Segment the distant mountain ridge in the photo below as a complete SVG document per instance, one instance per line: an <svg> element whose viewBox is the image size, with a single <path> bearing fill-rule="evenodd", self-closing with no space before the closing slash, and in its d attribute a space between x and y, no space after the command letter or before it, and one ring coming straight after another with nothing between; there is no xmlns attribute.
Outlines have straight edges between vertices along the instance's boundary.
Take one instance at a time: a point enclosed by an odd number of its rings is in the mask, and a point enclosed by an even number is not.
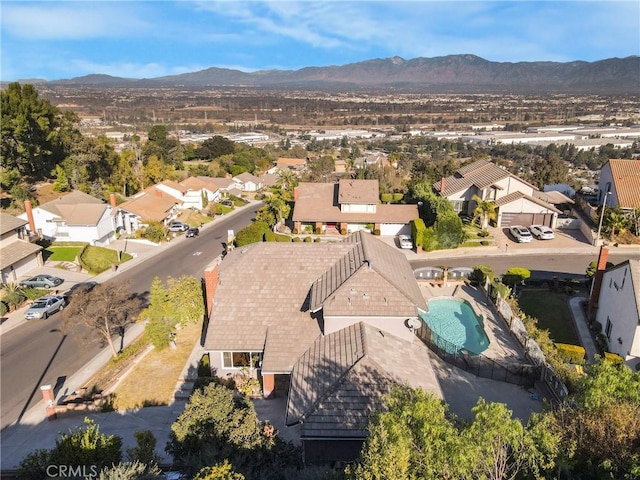
<svg viewBox="0 0 640 480"><path fill-rule="evenodd" d="M408 60L398 57L375 59L340 66L308 67L297 70L266 70L249 73L230 69L212 67L196 72L145 79L134 79L95 74L71 79L45 82L50 85L151 88L156 87L208 88L221 87L245 87L283 89L393 89L399 91L493 93L591 93L614 94L640 94L640 57L613 58L592 62L579 61L567 62L492 62L474 55L465 54L430 58L422 57Z"/></svg>

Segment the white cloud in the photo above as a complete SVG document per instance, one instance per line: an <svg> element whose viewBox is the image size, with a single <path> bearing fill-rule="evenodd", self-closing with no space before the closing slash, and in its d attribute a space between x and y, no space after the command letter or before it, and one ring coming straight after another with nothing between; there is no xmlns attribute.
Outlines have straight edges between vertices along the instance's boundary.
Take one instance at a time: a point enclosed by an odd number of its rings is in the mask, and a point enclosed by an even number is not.
<svg viewBox="0 0 640 480"><path fill-rule="evenodd" d="M59 40L113 37L134 36L148 30L151 26L148 22L137 17L131 9L123 10L123 6L132 4L112 3L74 2L76 3L40 3L36 4L22 3L2 3L2 23L3 35L8 34L14 37L32 40Z"/></svg>

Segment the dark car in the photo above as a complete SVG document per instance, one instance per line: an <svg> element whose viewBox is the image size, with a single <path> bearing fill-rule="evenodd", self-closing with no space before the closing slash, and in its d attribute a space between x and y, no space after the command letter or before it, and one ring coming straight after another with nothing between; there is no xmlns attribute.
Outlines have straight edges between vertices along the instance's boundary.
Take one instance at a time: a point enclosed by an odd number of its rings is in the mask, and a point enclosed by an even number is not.
<svg viewBox="0 0 640 480"><path fill-rule="evenodd" d="M190 227L186 232L185 236L188 237L195 237L199 235L199 228L195 227Z"/></svg>
<svg viewBox="0 0 640 480"><path fill-rule="evenodd" d="M62 284L64 280L60 278L50 275L46 274L42 274L23 280L19 282L19 286L27 288L53 288L58 286Z"/></svg>
<svg viewBox="0 0 640 480"><path fill-rule="evenodd" d="M77 296L90 292L98 283L94 281L89 281L87 282L78 283L74 285L67 291L62 294L64 296L67 303Z"/></svg>

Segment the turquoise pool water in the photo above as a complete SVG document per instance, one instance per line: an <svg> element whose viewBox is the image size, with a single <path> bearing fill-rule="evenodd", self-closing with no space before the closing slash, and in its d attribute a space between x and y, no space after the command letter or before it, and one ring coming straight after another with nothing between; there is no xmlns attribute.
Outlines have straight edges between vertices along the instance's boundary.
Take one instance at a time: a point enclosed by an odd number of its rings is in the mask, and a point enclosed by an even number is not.
<svg viewBox="0 0 640 480"><path fill-rule="evenodd" d="M434 343L449 353L458 353L462 348L474 354L480 354L489 347L489 340L483 327L482 320L478 317L469 303L465 301L452 298L439 298L428 301L428 312L421 315L422 319L435 335L433 336Z"/></svg>

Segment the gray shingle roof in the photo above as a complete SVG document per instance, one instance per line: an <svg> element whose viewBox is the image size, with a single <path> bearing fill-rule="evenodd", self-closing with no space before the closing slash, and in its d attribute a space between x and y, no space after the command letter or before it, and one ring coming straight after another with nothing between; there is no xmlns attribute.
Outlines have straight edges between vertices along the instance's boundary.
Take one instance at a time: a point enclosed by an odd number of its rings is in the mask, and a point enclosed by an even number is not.
<svg viewBox="0 0 640 480"><path fill-rule="evenodd" d="M15 264L24 259L41 251L44 247L21 240L17 240L2 247L0 251L0 269L3 269Z"/></svg>
<svg viewBox="0 0 640 480"><path fill-rule="evenodd" d="M328 298L331 305L325 305L325 314L364 315L372 316L387 315L416 315L416 305L426 310L426 306L410 266L402 253L369 234L358 232L340 243L259 243L236 249L227 256L220 266L218 283L204 346L209 350L238 351L264 351L262 368L265 373L290 373L296 360L322 332L317 319L313 318L310 309L312 303L314 282L325 277L333 282ZM354 299L349 306L348 296L352 288L372 296L368 300ZM359 272L349 278L347 272L339 273L340 268L350 268L349 258L354 256ZM374 267L369 269L366 263L367 258Z"/></svg>
<svg viewBox="0 0 640 480"><path fill-rule="evenodd" d="M325 315L380 316L417 315L416 306L426 310L426 303L415 280L414 274L404 255L396 249L363 232L357 232L344 241L352 244L354 248L323 273L314 283L311 289L310 306L312 312L322 307Z"/></svg>
<svg viewBox="0 0 640 480"><path fill-rule="evenodd" d="M432 369L427 348L418 340L409 342L361 322L316 340L298 361L293 369L287 409L286 425L302 423L302 438L326 437L365 438L366 426L370 414L383 408L383 397L395 383L420 387L442 397L440 386Z"/></svg>
<svg viewBox="0 0 640 480"><path fill-rule="evenodd" d="M29 223L25 220L24 220L5 213L0 212L0 235L4 235L4 234L17 229Z"/></svg>

